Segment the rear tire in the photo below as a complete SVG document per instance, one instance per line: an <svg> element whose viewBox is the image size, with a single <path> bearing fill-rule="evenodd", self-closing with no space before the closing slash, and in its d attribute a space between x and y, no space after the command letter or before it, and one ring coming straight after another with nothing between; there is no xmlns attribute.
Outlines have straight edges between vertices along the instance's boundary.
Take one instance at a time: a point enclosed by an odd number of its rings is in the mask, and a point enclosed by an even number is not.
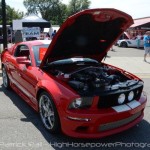
<svg viewBox="0 0 150 150"><path fill-rule="evenodd" d="M7 74L6 68L3 66L2 68L2 72L3 84L6 89L10 89L10 81Z"/></svg>
<svg viewBox="0 0 150 150"><path fill-rule="evenodd" d="M39 112L41 120L46 129L51 133L56 133L60 132L60 121L58 113L55 105L52 99L48 93L46 92L42 92L40 95L38 101L39 99Z"/></svg>

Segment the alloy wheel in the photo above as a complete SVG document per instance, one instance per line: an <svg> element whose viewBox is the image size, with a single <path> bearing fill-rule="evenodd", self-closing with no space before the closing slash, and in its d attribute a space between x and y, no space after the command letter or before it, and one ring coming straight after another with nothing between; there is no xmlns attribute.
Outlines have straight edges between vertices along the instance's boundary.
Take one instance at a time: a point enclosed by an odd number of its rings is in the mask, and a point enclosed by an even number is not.
<svg viewBox="0 0 150 150"><path fill-rule="evenodd" d="M54 109L50 99L48 96L43 94L43 96L42 94L39 100L39 106L40 116L45 127L49 130L53 128L54 126L55 117L54 114Z"/></svg>
<svg viewBox="0 0 150 150"><path fill-rule="evenodd" d="M9 82L10 84L9 80L5 67L3 67L2 70L3 84L6 89L8 89L10 86Z"/></svg>

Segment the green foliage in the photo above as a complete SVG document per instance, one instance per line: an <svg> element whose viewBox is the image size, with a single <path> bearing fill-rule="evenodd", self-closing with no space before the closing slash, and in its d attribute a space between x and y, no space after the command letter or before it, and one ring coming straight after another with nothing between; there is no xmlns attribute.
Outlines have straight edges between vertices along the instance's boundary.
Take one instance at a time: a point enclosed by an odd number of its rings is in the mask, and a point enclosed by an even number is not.
<svg viewBox="0 0 150 150"><path fill-rule="evenodd" d="M88 0L71 0L68 6L68 15L72 15L78 12L89 8L90 4L90 1Z"/></svg>
<svg viewBox="0 0 150 150"><path fill-rule="evenodd" d="M54 25L60 25L71 15L85 9L88 9L90 5L90 1L88 0L70 0L69 4L68 5L64 4L61 1L63 0L24 0L24 6L25 6L27 10L27 14L25 15L28 15L32 13L36 14L40 13L42 17L43 18L49 21ZM24 15L24 13L17 10L17 11L13 8L12 8L8 5L6 5L6 12L7 24L9 24L15 19L21 19ZM2 10L1 3L0 4L0 14L2 14ZM0 25L2 22L2 16L0 16Z"/></svg>
<svg viewBox="0 0 150 150"><path fill-rule="evenodd" d="M60 2L60 0L24 0L24 5L28 11L28 14L27 15L32 13L36 14L39 13L41 14L43 19L45 19L49 21L51 21L52 24L58 24L58 25L62 24L62 23L66 17L66 14L67 10L66 12L67 7L66 5Z"/></svg>
<svg viewBox="0 0 150 150"><path fill-rule="evenodd" d="M24 13L19 11L17 11L13 8L12 8L8 5L6 5L6 17L7 21L6 19L7 24L9 24L13 21L11 20L20 19L24 16ZM2 14L2 6L0 2L0 14ZM0 16L0 24L2 24L2 16Z"/></svg>
<svg viewBox="0 0 150 150"><path fill-rule="evenodd" d="M69 16L75 13L84 9L85 9L89 8L90 2L89 0L71 0L68 6L62 3L61 0L24 0L24 5L26 8L28 12L27 15L31 14L32 13L36 14L40 13L44 19L50 21L54 26L54 24L61 25L68 17Z"/></svg>

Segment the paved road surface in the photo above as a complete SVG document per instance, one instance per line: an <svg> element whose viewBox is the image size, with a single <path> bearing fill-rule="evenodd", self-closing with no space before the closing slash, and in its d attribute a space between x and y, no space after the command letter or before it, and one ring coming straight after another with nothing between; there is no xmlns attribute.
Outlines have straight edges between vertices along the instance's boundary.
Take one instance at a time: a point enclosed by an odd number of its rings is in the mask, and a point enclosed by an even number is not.
<svg viewBox="0 0 150 150"><path fill-rule="evenodd" d="M144 51L143 49L129 48L119 48L115 46L114 47L114 51L110 51L108 52L108 56L105 60L106 63L111 64L115 66L117 66L124 69L125 70L135 74L140 77L143 78L150 78L150 57L147 58L147 62L144 62L143 59Z"/></svg>

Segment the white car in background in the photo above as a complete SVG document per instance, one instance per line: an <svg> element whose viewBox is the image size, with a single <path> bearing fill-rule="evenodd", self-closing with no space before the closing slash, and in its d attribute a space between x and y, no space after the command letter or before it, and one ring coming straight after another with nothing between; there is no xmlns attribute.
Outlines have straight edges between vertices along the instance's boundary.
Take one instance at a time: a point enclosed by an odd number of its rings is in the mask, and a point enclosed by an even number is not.
<svg viewBox="0 0 150 150"><path fill-rule="evenodd" d="M120 47L137 47L137 37L133 39L125 39L119 40L117 41L117 45ZM142 36L140 40L140 45L138 46L143 47L144 47L144 43L143 38Z"/></svg>

